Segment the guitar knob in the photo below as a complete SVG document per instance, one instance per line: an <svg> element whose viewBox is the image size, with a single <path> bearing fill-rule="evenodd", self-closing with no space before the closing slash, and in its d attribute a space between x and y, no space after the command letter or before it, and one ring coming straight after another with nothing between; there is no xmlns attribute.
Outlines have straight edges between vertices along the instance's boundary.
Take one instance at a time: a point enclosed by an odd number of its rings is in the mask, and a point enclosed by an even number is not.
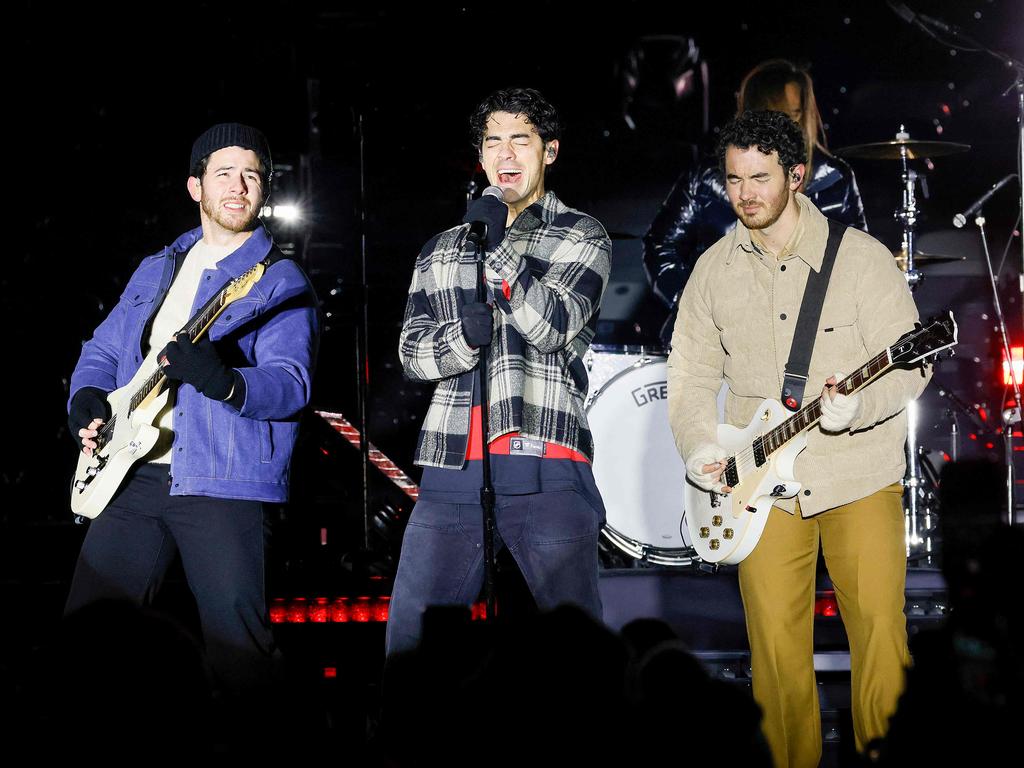
<svg viewBox="0 0 1024 768"><path fill-rule="evenodd" d="M726 528L723 532L723 538L727 540L731 540L734 535L734 530L730 528Z"/></svg>
<svg viewBox="0 0 1024 768"><path fill-rule="evenodd" d="M699 531L700 538L709 538L710 534L710 528L706 527L701 527Z"/></svg>
<svg viewBox="0 0 1024 768"><path fill-rule="evenodd" d="M720 547L720 539L712 539L709 543L709 548L712 550L718 550Z"/></svg>
<svg viewBox="0 0 1024 768"><path fill-rule="evenodd" d="M712 517L712 525L719 527L723 524L723 519L720 515L716 515Z"/></svg>

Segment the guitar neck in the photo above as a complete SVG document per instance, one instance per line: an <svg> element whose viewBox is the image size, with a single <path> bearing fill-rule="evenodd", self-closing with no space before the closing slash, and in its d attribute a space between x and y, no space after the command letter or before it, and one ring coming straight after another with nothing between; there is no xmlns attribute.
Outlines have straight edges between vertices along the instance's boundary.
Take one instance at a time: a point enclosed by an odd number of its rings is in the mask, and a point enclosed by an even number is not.
<svg viewBox="0 0 1024 768"><path fill-rule="evenodd" d="M226 300L228 288L224 288L216 294L193 316L182 330L175 335L187 334L193 343L202 337L227 305ZM154 394L159 394L166 380L162 367L158 367L138 388L131 396L129 410L129 414L144 403Z"/></svg>
<svg viewBox="0 0 1024 768"><path fill-rule="evenodd" d="M811 427L818 422L821 416L820 397L803 407L784 422L759 438L761 445L756 447L764 451L765 456L769 455L780 448L801 432ZM893 365L888 347L856 371L836 384L836 389L840 394L848 395L858 391Z"/></svg>

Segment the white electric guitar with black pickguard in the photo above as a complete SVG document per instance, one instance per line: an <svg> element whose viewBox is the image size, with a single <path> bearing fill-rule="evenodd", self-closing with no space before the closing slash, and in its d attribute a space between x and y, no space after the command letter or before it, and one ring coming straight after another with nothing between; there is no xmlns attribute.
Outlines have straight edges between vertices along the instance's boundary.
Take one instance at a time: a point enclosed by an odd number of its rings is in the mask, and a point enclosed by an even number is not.
<svg viewBox="0 0 1024 768"><path fill-rule="evenodd" d="M170 389L158 357L162 349L151 350L129 383L106 395L112 417L99 428L96 440L98 447L90 457L81 451L71 487L71 508L75 515L95 519L105 508L120 486L133 464L147 455L157 442L160 431L154 422L167 403ZM179 333L187 333L194 344L202 337L221 313L232 303L245 296L262 276L270 260L264 260L230 282L204 305Z"/></svg>
<svg viewBox="0 0 1024 768"><path fill-rule="evenodd" d="M685 515L694 549L703 560L714 563L738 564L754 549L766 524L770 508L776 499L793 497L802 487L794 478L794 465L798 454L806 447L808 431L819 422L821 414L819 397L794 413L786 410L779 401L768 399L763 401L748 426L741 429L724 423L718 426L718 444L730 454L720 482L733 489L727 494L704 491L687 479L685 487ZM957 328L951 312L947 318L936 318L908 333L856 371L836 384L839 394L851 395L894 366L915 364L957 344Z"/></svg>

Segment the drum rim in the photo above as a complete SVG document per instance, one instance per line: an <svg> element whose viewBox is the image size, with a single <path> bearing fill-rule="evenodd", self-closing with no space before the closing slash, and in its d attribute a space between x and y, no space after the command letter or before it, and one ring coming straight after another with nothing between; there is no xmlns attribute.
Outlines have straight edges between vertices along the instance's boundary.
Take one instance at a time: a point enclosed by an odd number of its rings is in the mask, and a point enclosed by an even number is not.
<svg viewBox="0 0 1024 768"><path fill-rule="evenodd" d="M612 525L606 523L602 526L601 533L607 540L621 552L637 560L650 562L663 565L673 565L677 563L681 565L689 565L700 558L693 546L677 548L669 548L657 547L635 539L620 532ZM616 538L627 544L632 549L639 553L639 557L625 550L619 543Z"/></svg>
<svg viewBox="0 0 1024 768"><path fill-rule="evenodd" d="M651 355L657 357L668 357L668 351L659 345L621 345L611 344L593 343L588 346L588 351L624 355L638 355L642 357L647 355Z"/></svg>
<svg viewBox="0 0 1024 768"><path fill-rule="evenodd" d="M647 366L660 363L667 363L667 358L641 358L614 374L600 386L588 394L587 398L588 402L585 408L585 414L589 414L591 410L603 392L607 389L620 378L635 371Z"/></svg>

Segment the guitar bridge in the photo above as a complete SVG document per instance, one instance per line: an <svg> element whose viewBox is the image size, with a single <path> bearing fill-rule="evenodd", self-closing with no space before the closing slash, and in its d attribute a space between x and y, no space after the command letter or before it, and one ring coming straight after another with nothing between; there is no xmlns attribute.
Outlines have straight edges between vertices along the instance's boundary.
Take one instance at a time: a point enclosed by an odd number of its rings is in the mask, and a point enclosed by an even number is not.
<svg viewBox="0 0 1024 768"><path fill-rule="evenodd" d="M712 508L718 508L721 506L722 502L719 494L711 490L710 495L710 504Z"/></svg>

